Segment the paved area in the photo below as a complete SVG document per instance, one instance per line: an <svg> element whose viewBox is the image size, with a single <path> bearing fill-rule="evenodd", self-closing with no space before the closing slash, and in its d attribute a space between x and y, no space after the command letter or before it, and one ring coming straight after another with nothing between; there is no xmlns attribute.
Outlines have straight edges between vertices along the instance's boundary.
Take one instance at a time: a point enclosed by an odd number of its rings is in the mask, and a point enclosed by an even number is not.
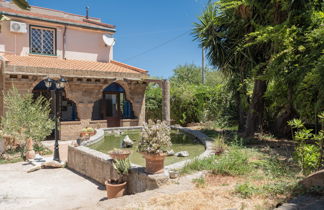
<svg viewBox="0 0 324 210"><path fill-rule="evenodd" d="M106 196L106 192L103 187L67 169L43 169L30 173L25 173L31 166L24 163L16 163L14 164L8 164L0 165L0 209L2 210L37 209L73 209L91 205L95 206L98 201Z"/></svg>
<svg viewBox="0 0 324 210"><path fill-rule="evenodd" d="M59 152L61 161L67 162L65 161L67 161L68 145L70 145L76 142L75 140L73 141L59 141ZM55 141L54 140L51 140L47 141L42 141L43 144L51 150L54 151L54 145Z"/></svg>
<svg viewBox="0 0 324 210"><path fill-rule="evenodd" d="M26 163L21 163L7 164L0 165L0 209L3 210L37 209L55 210L58 209L62 210L69 209L122 209L125 207L132 207L136 209L137 204L153 197L168 194L174 194L186 190L193 189L192 178L201 176L201 174L192 175L176 180L174 184L167 185L155 190L122 197L117 199L107 200L104 186L87 179L65 168L53 169L43 169L30 173L25 172L33 166Z"/></svg>

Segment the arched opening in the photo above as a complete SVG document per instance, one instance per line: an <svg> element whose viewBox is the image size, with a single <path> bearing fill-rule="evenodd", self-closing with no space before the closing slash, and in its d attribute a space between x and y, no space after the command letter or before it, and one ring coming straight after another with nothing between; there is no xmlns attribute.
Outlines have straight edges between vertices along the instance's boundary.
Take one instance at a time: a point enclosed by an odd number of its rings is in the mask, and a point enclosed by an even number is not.
<svg viewBox="0 0 324 210"><path fill-rule="evenodd" d="M66 94L64 90L60 90L58 94L59 98L58 103L58 110L60 117L60 121L76 121L78 120L77 107L75 103L71 100L66 97ZM51 88L47 88L45 85L44 79L36 85L32 91L34 98L36 98L40 96L41 95L48 99L49 101L51 98L51 94L50 90L54 90L55 86L53 83ZM51 112L50 115L53 116L53 112Z"/></svg>
<svg viewBox="0 0 324 210"><path fill-rule="evenodd" d="M134 119L136 118L133 111L132 103L126 99L126 92L124 88L120 84L116 83L112 83L103 90L103 96L101 100L99 100L94 104L92 116L93 116L93 119L100 117L101 120L107 120L108 127L116 127L120 126L120 119ZM98 113L98 109L100 109L100 114Z"/></svg>

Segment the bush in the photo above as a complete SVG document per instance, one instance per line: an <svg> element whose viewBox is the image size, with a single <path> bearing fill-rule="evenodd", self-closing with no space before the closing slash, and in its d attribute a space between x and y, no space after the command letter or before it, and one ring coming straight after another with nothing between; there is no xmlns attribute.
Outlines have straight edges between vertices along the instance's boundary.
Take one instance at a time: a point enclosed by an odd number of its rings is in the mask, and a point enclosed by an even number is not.
<svg viewBox="0 0 324 210"><path fill-rule="evenodd" d="M291 127L296 130L293 137L297 144L295 150L295 157L302 169L302 172L306 175L316 170L319 170L323 165L322 160L323 162L323 150L324 132L323 128L318 134L314 134L312 129L307 129L304 125L302 121L297 119L295 119L288 122ZM319 115L320 120L324 123L324 113Z"/></svg>
<svg viewBox="0 0 324 210"><path fill-rule="evenodd" d="M170 134L170 128L165 121L161 122L162 121L158 121L155 123L151 120L150 119L148 123L144 123L142 133L142 137L138 144L138 151L141 152L152 154L158 154L163 153L170 149L171 145L172 146Z"/></svg>
<svg viewBox="0 0 324 210"><path fill-rule="evenodd" d="M51 133L54 126L54 122L49 118L50 110L50 102L41 96L34 100L32 94L28 94L22 95L14 88L7 92L4 97L4 104L6 111L4 115L1 120L1 128L3 132L3 135L9 136L16 140L20 144L24 145L27 139L31 138L35 141L40 141L42 140Z"/></svg>

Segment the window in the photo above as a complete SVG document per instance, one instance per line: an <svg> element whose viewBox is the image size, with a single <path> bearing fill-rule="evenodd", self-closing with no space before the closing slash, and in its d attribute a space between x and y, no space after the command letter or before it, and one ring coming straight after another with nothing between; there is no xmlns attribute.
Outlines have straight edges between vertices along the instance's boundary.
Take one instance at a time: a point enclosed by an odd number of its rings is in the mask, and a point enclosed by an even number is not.
<svg viewBox="0 0 324 210"><path fill-rule="evenodd" d="M56 46L55 40L56 30L52 28L39 27L31 26L30 31L30 53L36 54L51 55L55 55L56 53L55 44Z"/></svg>

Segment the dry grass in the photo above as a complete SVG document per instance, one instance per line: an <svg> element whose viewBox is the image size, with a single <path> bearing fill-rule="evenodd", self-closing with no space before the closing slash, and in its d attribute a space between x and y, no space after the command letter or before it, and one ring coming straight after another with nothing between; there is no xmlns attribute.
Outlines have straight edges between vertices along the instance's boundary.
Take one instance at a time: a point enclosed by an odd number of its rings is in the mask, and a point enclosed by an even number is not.
<svg viewBox="0 0 324 210"><path fill-rule="evenodd" d="M205 178L206 182L206 186L202 188L198 187L193 190L188 191L180 193L173 195L166 195L150 199L148 202L142 203L139 207L139 209L150 209L165 210L169 209L186 210L194 210L227 209L231 208L242 209L266 209L276 204L275 200L267 199L254 198L248 199L243 199L237 196L233 195L233 191L235 187L235 185L241 181L241 178L227 176L213 175L209 175Z"/></svg>

